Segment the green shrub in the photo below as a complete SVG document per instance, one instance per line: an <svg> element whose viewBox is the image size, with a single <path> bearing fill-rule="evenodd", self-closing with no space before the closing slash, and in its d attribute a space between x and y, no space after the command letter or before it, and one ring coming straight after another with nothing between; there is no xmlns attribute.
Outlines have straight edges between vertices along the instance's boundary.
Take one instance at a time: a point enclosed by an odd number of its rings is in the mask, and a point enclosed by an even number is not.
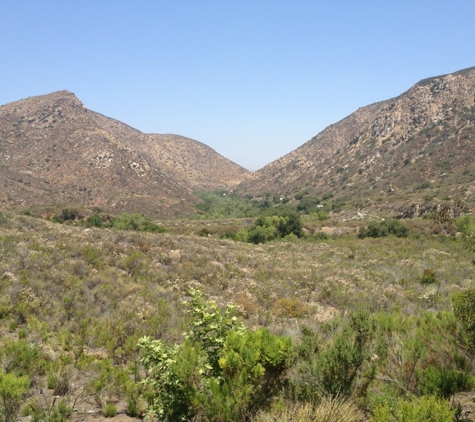
<svg viewBox="0 0 475 422"><path fill-rule="evenodd" d="M455 294L452 297L452 301L455 315L461 324L463 329L463 341L469 350L473 355L475 352L475 289L472 288Z"/></svg>
<svg viewBox="0 0 475 422"><path fill-rule="evenodd" d="M248 237L249 242L258 244L259 243L264 243L276 239L283 238L291 234L293 234L298 237L302 237L303 233L302 229L303 225L301 220L297 213L293 212L285 212L281 215L262 216L257 219L254 224L249 230Z"/></svg>
<svg viewBox="0 0 475 422"><path fill-rule="evenodd" d="M121 230L129 230L151 232L158 233L162 233L167 232L165 228L147 220L145 217L137 213L133 214L123 213L119 217L112 219L110 223L112 227Z"/></svg>
<svg viewBox="0 0 475 422"><path fill-rule="evenodd" d="M418 373L419 382L419 389L422 395L435 395L442 398L448 399L456 393L464 391L468 391L473 387L474 383L473 377L470 373L461 371L454 369L448 369L445 365L437 366L437 367L431 365Z"/></svg>
<svg viewBox="0 0 475 422"><path fill-rule="evenodd" d="M317 232L308 236L307 238L310 240L319 241L329 240L330 238L330 236L322 231L318 231L320 232Z"/></svg>
<svg viewBox="0 0 475 422"><path fill-rule="evenodd" d="M18 341L10 341L5 344L2 351L4 368L6 373L13 373L19 376L27 375L30 376L37 373L42 360L44 359L43 355L38 347L34 345L29 345L26 340L23 339Z"/></svg>
<svg viewBox="0 0 475 422"><path fill-rule="evenodd" d="M31 416L31 422L67 422L69 419L73 412L73 408L68 405L66 399L62 398L58 402L57 397L53 397L53 402L51 403L43 396L43 400L35 399L29 402L25 408L24 407L25 416Z"/></svg>
<svg viewBox="0 0 475 422"><path fill-rule="evenodd" d="M279 404L276 408L261 414L256 418L256 422L314 422L359 422L364 421L362 412L358 408L353 401L339 397L335 398L329 398L325 397L318 403L308 403L304 402L290 403L285 403Z"/></svg>
<svg viewBox="0 0 475 422"><path fill-rule="evenodd" d="M21 406L24 402L24 398L29 388L30 382L28 376L24 375L19 377L12 373L8 373L0 372L0 411L4 422L13 422L18 414Z"/></svg>
<svg viewBox="0 0 475 422"><path fill-rule="evenodd" d="M387 399L383 402L376 405L372 410L371 422L453 422L455 418L455 410L452 410L448 401L437 398L433 396L424 396L419 398L411 400L405 400L401 399L395 400Z"/></svg>
<svg viewBox="0 0 475 422"><path fill-rule="evenodd" d="M116 408L115 404L111 403L107 403L104 408L103 410L104 416L108 418L116 416L117 412L117 408Z"/></svg>
<svg viewBox="0 0 475 422"><path fill-rule="evenodd" d="M471 216L467 215L457 218L455 223L457 228L462 234L465 237L472 235L475 231L475 224Z"/></svg>
<svg viewBox="0 0 475 422"><path fill-rule="evenodd" d="M380 222L371 221L366 227L360 227L358 235L359 238L371 237L375 238L388 236L389 235L393 235L397 237L407 237L410 228L400 221L394 219L391 219Z"/></svg>
<svg viewBox="0 0 475 422"><path fill-rule="evenodd" d="M191 316L190 328L186 334L184 343L171 346L160 340L152 340L147 337L140 339L139 346L142 350L142 362L151 375L146 380L156 394L148 410L161 420L189 420L194 417L202 418L209 421L247 420L268 403L281 387L291 351L289 339L273 335L266 328L255 331L246 330L234 317L234 307L228 307L223 313L214 302L206 302L199 292L191 291L192 299L188 304L188 309Z"/></svg>
<svg viewBox="0 0 475 422"><path fill-rule="evenodd" d="M429 269L425 269L422 274L419 278L419 282L422 284L431 284L438 283L439 281L437 277L436 271Z"/></svg>
<svg viewBox="0 0 475 422"><path fill-rule="evenodd" d="M326 339L319 336L311 330L305 327L302 328L302 338L297 348L299 359L289 378L289 396L302 400L314 402L320 400L324 397L347 397L351 395L356 380L363 377L362 370L364 363L369 361L368 345L372 336L373 328L367 312L360 311L350 315L349 321L332 321L327 327L331 332ZM375 373L371 372L363 376L369 378L365 381L366 389Z"/></svg>
<svg viewBox="0 0 475 422"><path fill-rule="evenodd" d="M87 245L82 248L81 254L85 260L87 262L92 266L95 268L99 268L101 264L102 251L100 249L90 245Z"/></svg>

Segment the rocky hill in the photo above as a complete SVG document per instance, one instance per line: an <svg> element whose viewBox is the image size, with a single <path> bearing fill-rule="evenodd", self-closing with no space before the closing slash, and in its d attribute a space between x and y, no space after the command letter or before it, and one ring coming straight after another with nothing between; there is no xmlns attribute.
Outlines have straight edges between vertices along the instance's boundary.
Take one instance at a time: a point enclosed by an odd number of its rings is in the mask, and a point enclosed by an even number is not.
<svg viewBox="0 0 475 422"><path fill-rule="evenodd" d="M424 197L428 200L435 197L460 196L466 199L474 197L475 188L475 67L451 74L422 80L400 96L364 107L337 123L330 126L299 148L259 170L239 187L240 192L258 195L266 192L283 196L303 192L318 195L329 195L357 203L404 200Z"/></svg>
<svg viewBox="0 0 475 422"><path fill-rule="evenodd" d="M198 200L194 194L196 190L231 189L249 176L248 171L226 159L204 144L177 135L147 135L123 123L87 109L75 95L67 91L60 91L48 95L33 97L5 105L0 107L0 184L2 188L0 198L0 207L24 207L49 204L95 206L115 211L141 212L150 216L170 216L194 213L194 205Z"/></svg>

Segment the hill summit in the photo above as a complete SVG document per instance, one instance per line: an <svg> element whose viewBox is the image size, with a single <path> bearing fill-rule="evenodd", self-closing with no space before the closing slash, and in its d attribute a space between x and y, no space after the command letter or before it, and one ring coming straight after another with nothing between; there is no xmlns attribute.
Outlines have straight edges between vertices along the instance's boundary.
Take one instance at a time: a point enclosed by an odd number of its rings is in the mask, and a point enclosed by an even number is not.
<svg viewBox="0 0 475 422"><path fill-rule="evenodd" d="M70 91L60 91L46 95L27 98L0 107L0 182L3 186L0 204L4 207L20 207L51 204L95 206L117 211L140 212L150 216L169 216L193 213L198 199L193 192L201 190L232 189L249 175L248 171L223 157L202 143L176 135L145 134L123 123L90 110Z"/></svg>
<svg viewBox="0 0 475 422"><path fill-rule="evenodd" d="M268 193L290 196L298 192L320 196L331 196L336 200L352 201L355 205L376 202L383 203L420 198L460 196L464 198L472 197L475 193L475 67L454 73L422 80L400 96L361 108L349 116L325 129L299 148L259 170L239 186L239 191L256 195Z"/></svg>

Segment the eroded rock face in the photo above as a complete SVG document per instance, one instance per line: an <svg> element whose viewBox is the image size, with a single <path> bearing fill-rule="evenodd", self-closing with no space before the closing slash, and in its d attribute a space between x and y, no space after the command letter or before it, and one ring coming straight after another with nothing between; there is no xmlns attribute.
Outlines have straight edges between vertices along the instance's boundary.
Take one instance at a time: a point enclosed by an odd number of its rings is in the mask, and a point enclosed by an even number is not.
<svg viewBox="0 0 475 422"><path fill-rule="evenodd" d="M373 198L381 193L387 194L434 188L440 186L452 186L454 190L464 183L468 183L467 189L471 189L475 175L475 67L452 74L423 80L398 97L364 107L337 123L330 126L299 148L261 169L239 187L239 191L260 194L264 192L278 193L283 196L302 191L318 194L331 193L338 197Z"/></svg>
<svg viewBox="0 0 475 422"><path fill-rule="evenodd" d="M49 204L98 206L117 211L139 212L151 216L183 215L194 211L194 205L198 200L192 190L231 189L248 175L248 171L224 158L205 145L187 138L174 135L147 135L120 122L87 109L75 95L67 90L47 95L29 98L5 105L0 107L0 182L3 186L0 206L28 206L40 204Z"/></svg>

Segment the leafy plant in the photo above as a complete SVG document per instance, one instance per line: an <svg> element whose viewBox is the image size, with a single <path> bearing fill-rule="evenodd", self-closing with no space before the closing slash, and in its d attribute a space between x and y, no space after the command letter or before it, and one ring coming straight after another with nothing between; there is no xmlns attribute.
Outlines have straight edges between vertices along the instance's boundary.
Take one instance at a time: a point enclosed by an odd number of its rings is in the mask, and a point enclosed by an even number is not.
<svg viewBox="0 0 475 422"><path fill-rule="evenodd" d="M429 421L434 422L453 422L455 417L455 410L452 410L449 402L432 396L423 396L423 397L407 400L401 399L393 400L383 399L383 403L378 403L372 410L372 416L370 420L372 422L425 422Z"/></svg>
<svg viewBox="0 0 475 422"><path fill-rule="evenodd" d="M436 271L429 269L425 269L422 274L419 278L419 282L422 284L433 284L438 282L439 281L437 277Z"/></svg>
<svg viewBox="0 0 475 422"><path fill-rule="evenodd" d="M475 289L470 289L456 293L452 297L452 301L455 315L460 322L463 328L463 339L468 349L472 354L475 353Z"/></svg>
<svg viewBox="0 0 475 422"><path fill-rule="evenodd" d="M400 221L393 219L389 219L381 222L371 222L365 227L361 227L359 230L358 237L362 239L366 237L371 237L375 238L388 236L389 235L393 235L397 237L407 237L409 231L409 227Z"/></svg>
<svg viewBox="0 0 475 422"><path fill-rule="evenodd" d="M29 388L30 382L27 375L17 377L16 374L0 372L0 409L4 422L10 422L15 420L25 396Z"/></svg>
<svg viewBox="0 0 475 422"><path fill-rule="evenodd" d="M448 399L456 393L464 391L468 391L474 386L474 378L470 373L454 369L448 369L445 365L434 367L436 366L431 365L418 373L419 381L419 386L420 392L424 395L435 395L444 399Z"/></svg>
<svg viewBox="0 0 475 422"><path fill-rule="evenodd" d="M234 317L234 307L229 307L222 313L215 302L204 301L201 292L191 291L192 299L188 304L191 319L189 331L185 334L185 343L169 346L165 342L144 337L140 340L139 345L143 352L142 362L151 374L146 380L156 393L149 410L159 418L173 421L188 420L194 416L200 415L210 421L237 420L246 420L268 402L280 387L290 354L290 340L273 335L268 330L262 329L255 331L246 330Z"/></svg>
<svg viewBox="0 0 475 422"><path fill-rule="evenodd" d="M108 402L110 403L106 403L106 404L103 411L104 415L106 418L110 418L116 416L117 412L117 408L115 405L115 404Z"/></svg>

